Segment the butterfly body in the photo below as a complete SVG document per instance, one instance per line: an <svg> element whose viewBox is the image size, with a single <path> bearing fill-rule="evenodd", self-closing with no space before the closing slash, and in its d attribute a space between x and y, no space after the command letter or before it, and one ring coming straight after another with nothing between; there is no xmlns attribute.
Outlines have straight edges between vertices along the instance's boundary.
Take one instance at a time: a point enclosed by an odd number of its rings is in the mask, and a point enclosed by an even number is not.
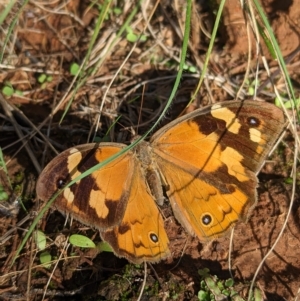
<svg viewBox="0 0 300 301"><path fill-rule="evenodd" d="M230 101L200 109L179 118L156 132L148 142L143 142L134 148L62 192L57 198L54 205L64 214L70 214L76 219L100 230L102 238L109 243L116 254L135 263L145 261L156 262L170 256L169 243L162 217L157 206L163 203L165 190L176 218L191 235L196 235L201 240L219 237L225 234L239 219L246 220L256 201L257 174L276 139L283 130L285 119L281 110L270 104L251 101L242 102ZM67 183L86 170L115 154L126 146L122 144L104 143L82 145L65 151L52 160L42 173L37 183L37 194L40 199L45 200L49 199L61 185Z"/></svg>

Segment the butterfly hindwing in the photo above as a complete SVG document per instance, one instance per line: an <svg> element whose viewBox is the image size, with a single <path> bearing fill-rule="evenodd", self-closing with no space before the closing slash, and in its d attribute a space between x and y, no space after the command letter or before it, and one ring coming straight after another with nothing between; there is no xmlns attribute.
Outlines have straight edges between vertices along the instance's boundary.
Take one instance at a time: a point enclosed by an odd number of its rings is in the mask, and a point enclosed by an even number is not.
<svg viewBox="0 0 300 301"><path fill-rule="evenodd" d="M115 252L119 256L124 257L135 263L140 263L144 261L153 262L157 262L169 256L170 252L168 247L169 241L164 226L164 222L152 195L145 181L139 161L136 161L134 175L132 179L132 183L127 206L123 220L119 226L107 231L101 233L102 238L110 244Z"/></svg>

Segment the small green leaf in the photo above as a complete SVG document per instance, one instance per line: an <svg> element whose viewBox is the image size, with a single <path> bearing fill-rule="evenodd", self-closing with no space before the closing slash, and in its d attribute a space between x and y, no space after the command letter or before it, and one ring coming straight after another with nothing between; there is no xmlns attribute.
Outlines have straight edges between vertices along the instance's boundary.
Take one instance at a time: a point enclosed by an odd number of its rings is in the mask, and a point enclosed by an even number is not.
<svg viewBox="0 0 300 301"><path fill-rule="evenodd" d="M275 100L275 104L277 107L281 107L281 105L280 101L278 97L276 97Z"/></svg>
<svg viewBox="0 0 300 301"><path fill-rule="evenodd" d="M236 293L236 294L231 296L231 300L234 301L244 301L246 300L241 297ZM260 300L261 301L264 299Z"/></svg>
<svg viewBox="0 0 300 301"><path fill-rule="evenodd" d="M204 280L201 280L200 283L200 287L204 289L207 289L207 286Z"/></svg>
<svg viewBox="0 0 300 301"><path fill-rule="evenodd" d="M80 66L76 63L72 63L70 67L70 73L75 76L76 75L77 75L80 69Z"/></svg>
<svg viewBox="0 0 300 301"><path fill-rule="evenodd" d="M122 13L122 9L117 7L113 9L113 13L116 15L120 15Z"/></svg>
<svg viewBox="0 0 300 301"><path fill-rule="evenodd" d="M102 242L104 241L100 242L101 243L97 244L97 249L101 252L113 252L111 246L106 242Z"/></svg>
<svg viewBox="0 0 300 301"><path fill-rule="evenodd" d="M145 35L141 35L140 40L140 42L146 42L147 40L147 36Z"/></svg>
<svg viewBox="0 0 300 301"><path fill-rule="evenodd" d="M4 86L2 89L3 94L6 96L12 96L14 92L14 91L13 87L9 86Z"/></svg>
<svg viewBox="0 0 300 301"><path fill-rule="evenodd" d="M217 287L222 291L224 288L224 286L222 282L220 281L217 282Z"/></svg>
<svg viewBox="0 0 300 301"><path fill-rule="evenodd" d="M194 66L190 66L189 68L189 72L194 73L198 72L197 71L197 68Z"/></svg>
<svg viewBox="0 0 300 301"><path fill-rule="evenodd" d="M283 181L287 184L293 184L293 178L289 177L290 178L287 178Z"/></svg>
<svg viewBox="0 0 300 301"><path fill-rule="evenodd" d="M23 91L19 90L15 90L15 94L19 96L23 96Z"/></svg>
<svg viewBox="0 0 300 301"><path fill-rule="evenodd" d="M134 43L135 42L138 40L138 36L131 32L132 33L128 33L126 36L126 39L130 42Z"/></svg>
<svg viewBox="0 0 300 301"><path fill-rule="evenodd" d="M300 105L300 98L296 98L298 99L295 99L295 103L293 100L289 100L285 102L284 103L284 107L287 109L291 109L295 107L295 105L298 109ZM278 97L276 97L275 100L275 105L281 108L282 106L280 101Z"/></svg>
<svg viewBox="0 0 300 301"><path fill-rule="evenodd" d="M46 247L46 236L42 231L38 230L35 233L35 237L37 248L40 250L44 250Z"/></svg>
<svg viewBox="0 0 300 301"><path fill-rule="evenodd" d="M286 109L292 109L294 107L293 102L294 101L290 100L286 102L285 101L284 105ZM300 104L300 99L298 99L300 98L296 99L295 105L298 109Z"/></svg>
<svg viewBox="0 0 300 301"><path fill-rule="evenodd" d="M51 266L52 265L48 263L50 263L52 259L51 254L47 251L45 251L41 253L39 257L41 264L43 264L45 268L50 268Z"/></svg>
<svg viewBox="0 0 300 301"><path fill-rule="evenodd" d="M83 248L95 248L96 246L94 242L89 238L83 235L77 234L75 234L70 236L69 241L72 245L77 246Z"/></svg>
<svg viewBox="0 0 300 301"><path fill-rule="evenodd" d="M248 90L248 94L249 96L253 96L255 91L254 88L255 87L250 86Z"/></svg>
<svg viewBox="0 0 300 301"><path fill-rule="evenodd" d="M232 278L228 278L230 279L225 280L225 286L228 287L232 287L234 284L234 280Z"/></svg>
<svg viewBox="0 0 300 301"><path fill-rule="evenodd" d="M260 301L264 300L264 298L260 289L256 288L254 288L254 300L256 301Z"/></svg>
<svg viewBox="0 0 300 301"><path fill-rule="evenodd" d="M4 188L0 187L0 202L3 201L7 201L9 197L7 193L1 189L3 189Z"/></svg>
<svg viewBox="0 0 300 301"><path fill-rule="evenodd" d="M210 301L210 298L209 293L206 292L202 290L201 289L198 293L198 299L201 301Z"/></svg>
<svg viewBox="0 0 300 301"><path fill-rule="evenodd" d="M190 67L186 64L184 64L183 69L183 70L187 71L189 68Z"/></svg>
<svg viewBox="0 0 300 301"><path fill-rule="evenodd" d="M41 84L45 82L46 81L47 75L45 74L40 74L38 77L38 82Z"/></svg>
<svg viewBox="0 0 300 301"><path fill-rule="evenodd" d="M223 294L228 297L229 296L230 296L231 291L228 289L224 289L226 290L222 290L222 294Z"/></svg>

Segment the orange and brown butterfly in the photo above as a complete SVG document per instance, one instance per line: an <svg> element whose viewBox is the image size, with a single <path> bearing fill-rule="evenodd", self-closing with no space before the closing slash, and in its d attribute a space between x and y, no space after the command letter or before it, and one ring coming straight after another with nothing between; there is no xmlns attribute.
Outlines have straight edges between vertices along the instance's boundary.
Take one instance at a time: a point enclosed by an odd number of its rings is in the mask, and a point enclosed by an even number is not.
<svg viewBox="0 0 300 301"><path fill-rule="evenodd" d="M246 220L251 208L255 205L257 197L256 189L258 181L256 176L271 148L285 127L285 118L282 110L271 104L253 101L228 101L199 109L177 119L162 128L152 136L149 142L143 141L132 149L98 170L67 188L56 198L54 205L59 211L99 230L103 240L109 243L117 256L126 258L133 263L150 262L157 262L170 255L169 242L158 206L164 198L164 191L168 198L176 218L187 231L201 240L219 237L225 234L239 220ZM122 150L127 145L114 143L78 145L61 153L48 164L39 177L36 190L39 199L46 201L59 189L85 171Z"/></svg>

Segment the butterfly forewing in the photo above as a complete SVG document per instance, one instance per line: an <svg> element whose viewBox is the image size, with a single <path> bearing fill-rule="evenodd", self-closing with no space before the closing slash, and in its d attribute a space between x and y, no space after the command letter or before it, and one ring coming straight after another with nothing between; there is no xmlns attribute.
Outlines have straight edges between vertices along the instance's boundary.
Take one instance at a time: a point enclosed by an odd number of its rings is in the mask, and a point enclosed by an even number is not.
<svg viewBox="0 0 300 301"><path fill-rule="evenodd" d="M118 225L121 221L124 215L126 209L128 198L134 167L132 159L132 153L128 152L90 175L77 182L70 187L63 190L61 194L55 200L54 206L64 214L68 214L85 224L95 227L102 230ZM59 155L49 163L43 171L38 180L37 187L37 196L43 200L49 200L56 191L62 188L68 183L87 170L99 163L107 159L121 150L124 145L118 144L102 144L100 148L98 144L87 144L68 149Z"/></svg>

